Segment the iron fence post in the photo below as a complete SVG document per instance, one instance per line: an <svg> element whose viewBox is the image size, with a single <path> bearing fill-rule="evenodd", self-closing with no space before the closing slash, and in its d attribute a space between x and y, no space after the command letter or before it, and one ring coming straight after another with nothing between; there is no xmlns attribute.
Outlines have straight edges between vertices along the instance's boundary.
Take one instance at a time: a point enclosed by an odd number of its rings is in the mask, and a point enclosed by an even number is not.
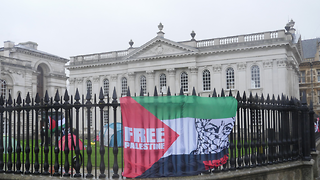
<svg viewBox="0 0 320 180"><path fill-rule="evenodd" d="M26 147L25 151L26 155L25 170L25 174L29 174L31 173L30 170L30 160L29 156L30 152L30 144L29 140L30 138L29 134L30 136L29 130L30 126L29 128L30 112L30 104L31 102L29 93L28 92L26 99L26 106L25 104L26 112Z"/></svg>
<svg viewBox="0 0 320 180"><path fill-rule="evenodd" d="M303 160L308 161L311 159L310 152L310 121L308 111L309 111L307 105L306 96L304 93L303 97L301 110L302 112L302 122L303 120L302 127L302 135L303 141L302 139L303 145L302 151L303 155Z"/></svg>
<svg viewBox="0 0 320 180"><path fill-rule="evenodd" d="M112 178L119 178L118 169L119 168L117 158L118 153L117 136L117 132L115 132L114 135L114 145L113 149L114 159L113 169L114 173L112 176ZM113 99L112 104L114 112L114 130L118 129L117 128L117 123L116 125L117 121L116 116L118 103L117 100L116 90L114 86L113 97L112 97Z"/></svg>
<svg viewBox="0 0 320 180"><path fill-rule="evenodd" d="M315 134L314 125L314 120L315 122L314 116L315 112L313 110L313 102L311 99L310 104L309 117L310 121L309 119L310 123L310 150L315 152L316 150Z"/></svg>

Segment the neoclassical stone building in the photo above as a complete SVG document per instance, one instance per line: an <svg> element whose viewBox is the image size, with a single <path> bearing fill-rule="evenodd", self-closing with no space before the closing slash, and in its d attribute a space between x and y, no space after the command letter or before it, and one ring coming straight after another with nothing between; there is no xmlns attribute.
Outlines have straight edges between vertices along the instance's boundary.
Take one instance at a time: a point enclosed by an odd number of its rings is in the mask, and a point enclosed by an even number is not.
<svg viewBox="0 0 320 180"><path fill-rule="evenodd" d="M67 67L70 72L70 93L74 93L77 87L82 95L88 90L98 94L100 87L104 87L104 94L110 93L115 86L118 96L125 95L129 86L132 94L136 93L139 94L142 87L144 94L153 94L154 88L157 87L158 92L166 94L167 88L170 86L171 93L179 93L181 87L185 94L191 94L194 86L197 93L206 96L212 92L215 87L219 92L222 88L226 90L250 92L267 95L268 94L283 94L287 96L299 97L299 72L298 67L301 61L301 38L296 34L292 22L286 26L287 30L279 30L228 37L199 40L194 39L196 34L192 31L191 36L191 40L187 40L182 42L177 42L165 38L162 24L159 25L159 31L154 38L139 47L132 47L133 41L129 42L130 46L127 50L75 56L71 58L70 63Z"/></svg>
<svg viewBox="0 0 320 180"><path fill-rule="evenodd" d="M293 26L295 22L291 21L286 25L285 29L249 34L218 38L199 40L195 38L196 33L192 31L190 40L178 42L165 38L162 24L158 25L159 31L153 39L138 47L133 47L133 40L129 42L130 47L125 50L73 56L70 60L70 64L66 66L70 73L70 94L74 94L77 88L80 94L86 94L87 91L98 95L102 86L106 97L109 92L112 97L112 92L115 87L118 97L125 96L129 86L132 95L136 94L139 95L142 88L144 95L152 95L156 86L157 92L166 95L169 86L172 94L179 93L182 87L184 94L191 94L193 86L202 96L207 96L212 93L215 87L220 94L221 89L227 90L231 90L234 94L238 91L249 93L251 92L260 96L263 93L265 97L269 94L279 95L283 94L290 97L299 97L299 71L298 67L302 58L301 40L300 35L297 35ZM106 123L108 112L106 109L104 118Z"/></svg>
<svg viewBox="0 0 320 180"><path fill-rule="evenodd" d="M66 88L66 82L67 78L65 72L65 65L69 60L64 58L41 51L37 49L38 44L33 42L20 43L16 45L10 41L4 42L4 47L0 47L0 74L1 94L7 99L9 92L13 98L17 98L18 94L21 93L22 98L25 98L28 92L30 93L31 97L35 97L37 91L42 98L47 89L50 96L54 96L56 90L63 94Z"/></svg>

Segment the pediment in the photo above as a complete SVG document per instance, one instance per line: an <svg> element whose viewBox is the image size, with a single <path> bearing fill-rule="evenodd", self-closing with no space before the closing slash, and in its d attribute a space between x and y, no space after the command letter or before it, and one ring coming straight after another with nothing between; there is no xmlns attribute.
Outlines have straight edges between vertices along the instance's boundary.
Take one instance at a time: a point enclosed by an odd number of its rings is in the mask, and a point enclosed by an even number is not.
<svg viewBox="0 0 320 180"><path fill-rule="evenodd" d="M139 48L132 52L127 56L127 59L133 59L131 58L137 59L144 58L161 56L174 55L178 55L182 54L187 53L197 52L198 50L195 48L178 43L164 38L160 38L156 37Z"/></svg>

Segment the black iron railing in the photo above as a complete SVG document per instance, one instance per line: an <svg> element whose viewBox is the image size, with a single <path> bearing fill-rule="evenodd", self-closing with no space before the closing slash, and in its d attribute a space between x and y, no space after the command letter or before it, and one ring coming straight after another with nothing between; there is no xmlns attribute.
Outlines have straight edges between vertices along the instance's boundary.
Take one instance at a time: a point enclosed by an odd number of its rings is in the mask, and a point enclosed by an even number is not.
<svg viewBox="0 0 320 180"><path fill-rule="evenodd" d="M122 148L117 144L118 134L114 133L114 143L112 149L104 143L105 138L109 138L109 129L105 137L102 130L99 145L91 145L93 139L97 138L98 129L103 129L104 123L108 126L112 123L117 130L117 122L121 122L120 110L115 88L111 97L104 97L101 87L98 99L95 94L92 99L90 92L81 98L77 89L74 97L66 92L62 98L57 90L54 98L49 98L47 91L44 98L40 99L38 95L32 100L29 93L23 101L19 93L18 99L13 100L10 94L7 100L0 98L0 173L6 173L61 176L108 178L119 178L119 170L123 169L123 159ZM241 96L239 92L234 96L238 102L237 116L233 130L229 137L230 141L229 156L228 162L221 167L213 169L212 172L217 172L270 165L284 162L300 160L311 160L311 151L315 151L314 114L312 107L308 109L305 95L301 102L294 98L282 96L260 96L251 94L247 96L245 91ZM225 91L221 91L220 95L214 90L210 97L225 96ZM62 126L62 119L64 119L64 129L57 130ZM168 88L167 96L171 95L170 88ZM51 131L53 126L57 128L55 132ZM159 96L155 88L154 96ZM191 95L196 95L194 88ZM130 96L129 88L126 96ZM56 120L53 125L53 116ZM228 96L233 96L230 91ZM64 134L64 142L61 141ZM70 133L71 139L67 138ZM68 144L71 143L71 150ZM181 91L179 95L184 95ZM107 110L107 115L103 112Z"/></svg>

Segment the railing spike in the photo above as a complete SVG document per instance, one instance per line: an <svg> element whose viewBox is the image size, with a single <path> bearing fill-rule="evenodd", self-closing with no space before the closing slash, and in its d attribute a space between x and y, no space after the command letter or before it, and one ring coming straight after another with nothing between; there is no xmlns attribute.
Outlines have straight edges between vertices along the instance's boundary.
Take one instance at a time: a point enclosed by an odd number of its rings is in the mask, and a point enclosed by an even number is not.
<svg viewBox="0 0 320 180"><path fill-rule="evenodd" d="M242 100L243 98L243 101L246 101L247 97L246 98L246 94L244 90L243 96Z"/></svg>
<svg viewBox="0 0 320 180"><path fill-rule="evenodd" d="M195 87L193 87L192 95L195 96L196 96L196 94Z"/></svg>
<svg viewBox="0 0 320 180"><path fill-rule="evenodd" d="M127 96L131 97L130 89L128 85Z"/></svg>
<svg viewBox="0 0 320 180"><path fill-rule="evenodd" d="M154 96L158 96L157 89L155 85L154 92Z"/></svg>
<svg viewBox="0 0 320 180"><path fill-rule="evenodd" d="M270 103L270 95L268 93L266 103Z"/></svg>
<svg viewBox="0 0 320 180"><path fill-rule="evenodd" d="M238 102L241 100L240 92L238 91L237 90L237 94L236 98Z"/></svg>
<svg viewBox="0 0 320 180"><path fill-rule="evenodd" d="M91 92L88 90L87 89L86 100L90 100L91 98Z"/></svg>
<svg viewBox="0 0 320 180"><path fill-rule="evenodd" d="M81 100L80 99L80 97L79 92L77 87L76 92L74 99L77 101Z"/></svg>
<svg viewBox="0 0 320 180"><path fill-rule="evenodd" d="M40 103L40 98L38 93L36 93L35 101L36 103Z"/></svg>
<svg viewBox="0 0 320 180"><path fill-rule="evenodd" d="M140 96L144 96L144 94L142 86L141 85L140 92Z"/></svg>
<svg viewBox="0 0 320 180"><path fill-rule="evenodd" d="M49 102L49 97L47 89L45 93L44 101L47 103Z"/></svg>
<svg viewBox="0 0 320 180"><path fill-rule="evenodd" d="M224 89L222 87L221 93L221 97L225 97Z"/></svg>
<svg viewBox="0 0 320 180"><path fill-rule="evenodd" d="M214 88L213 92L212 97L217 97L216 89Z"/></svg>
<svg viewBox="0 0 320 180"><path fill-rule="evenodd" d="M113 96L112 97L114 100L117 99L116 88L114 86Z"/></svg>
<svg viewBox="0 0 320 180"><path fill-rule="evenodd" d="M168 86L167 96L171 96L170 86Z"/></svg>
<svg viewBox="0 0 320 180"><path fill-rule="evenodd" d="M66 88L64 95L64 101L69 101L69 97L67 89Z"/></svg>
<svg viewBox="0 0 320 180"><path fill-rule="evenodd" d="M19 106L22 102L21 98L21 94L19 92L17 99L17 104L19 104Z"/></svg>
<svg viewBox="0 0 320 180"><path fill-rule="evenodd" d="M102 87L101 86L99 93L99 98L100 100L104 99L104 96Z"/></svg>
<svg viewBox="0 0 320 180"><path fill-rule="evenodd" d="M181 86L179 95L184 95L183 90L183 88Z"/></svg>
<svg viewBox="0 0 320 180"><path fill-rule="evenodd" d="M230 88L229 95L230 96L234 96L232 94L232 90Z"/></svg>
<svg viewBox="0 0 320 180"><path fill-rule="evenodd" d="M2 105L3 107L4 103L3 94L2 96L1 94L0 99L0 105Z"/></svg>
<svg viewBox="0 0 320 180"><path fill-rule="evenodd" d="M29 104L31 103L31 100L29 92L28 91L26 99L26 103Z"/></svg>
<svg viewBox="0 0 320 180"><path fill-rule="evenodd" d="M54 101L58 102L60 99L59 93L57 88L57 90L55 96Z"/></svg>
<svg viewBox="0 0 320 180"><path fill-rule="evenodd" d="M264 103L265 99L264 98L263 92L261 95L260 102Z"/></svg>

